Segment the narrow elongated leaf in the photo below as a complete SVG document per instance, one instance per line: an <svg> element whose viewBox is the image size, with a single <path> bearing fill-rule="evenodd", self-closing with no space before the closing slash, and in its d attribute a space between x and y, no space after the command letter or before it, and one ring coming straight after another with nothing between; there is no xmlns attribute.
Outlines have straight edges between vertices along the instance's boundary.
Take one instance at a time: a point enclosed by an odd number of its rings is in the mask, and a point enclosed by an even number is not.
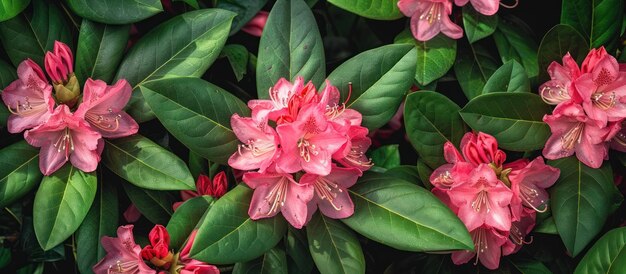
<svg viewBox="0 0 626 274"><path fill-rule="evenodd" d="M179 250L182 246L182 245L189 236L200 220L210 207L210 205L213 201L212 196L199 196L201 197L196 197L184 202L183 204L179 206L168 223L166 228L170 236L170 247Z"/></svg>
<svg viewBox="0 0 626 274"><path fill-rule="evenodd" d="M574 59L580 64L588 53L588 43L582 35L569 25L556 25L546 33L541 42L538 50L539 70L540 70L539 81L542 82L548 80L547 68L551 62L556 61L562 64L562 57L566 55L569 52Z"/></svg>
<svg viewBox="0 0 626 274"><path fill-rule="evenodd" d="M626 227L620 227L612 230L608 232L597 241L585 255L576 268L574 274L595 274L599 273L614 274L622 273L626 267Z"/></svg>
<svg viewBox="0 0 626 274"><path fill-rule="evenodd" d="M73 11L80 16L88 19L94 21L107 24L125 24L137 22L152 16L163 11L163 8L159 0L68 0L68 4Z"/></svg>
<svg viewBox="0 0 626 274"><path fill-rule="evenodd" d="M453 212L436 197L428 191L409 182L383 174L371 174L370 176L364 177L354 186L349 190L355 206L355 212L351 217L341 220L359 233L373 240L400 250L413 251L440 251L444 250L473 249L474 245L471 238L464 225Z"/></svg>
<svg viewBox="0 0 626 274"><path fill-rule="evenodd" d="M615 22L622 22L624 14L623 1L617 0L568 0L562 2L561 24L566 24L571 26L584 36L589 43L591 48L596 48L604 45L610 53L617 45L618 39L621 33L621 25Z"/></svg>
<svg viewBox="0 0 626 274"><path fill-rule="evenodd" d="M263 256L255 260L236 264L233 269L233 274L258 274L256 273L265 274L287 274L288 272L287 258L284 250L274 247L266 252Z"/></svg>
<svg viewBox="0 0 626 274"><path fill-rule="evenodd" d="M39 164L38 149L31 146L24 141L21 141L0 150L0 209L11 204L21 198L31 190L41 181L42 175L39 169Z"/></svg>
<svg viewBox="0 0 626 274"><path fill-rule="evenodd" d="M298 76L302 76L306 82L310 80L318 87L322 84L325 76L325 63L323 45L316 21L309 7L301 0L278 0L271 10L260 41L256 70L257 92L259 98L269 98L268 90L282 77L292 81Z"/></svg>
<svg viewBox="0 0 626 274"><path fill-rule="evenodd" d="M157 224L166 225L170 219L173 213L172 205L177 199L170 192L162 191L150 190L137 187L125 181L122 185L128 197L141 213L152 223Z"/></svg>
<svg viewBox="0 0 626 274"><path fill-rule="evenodd" d="M462 10L463 14L463 25L468 39L471 44L486 37L493 34L498 24L498 15L487 16L480 13L475 10L472 5L465 5Z"/></svg>
<svg viewBox="0 0 626 274"><path fill-rule="evenodd" d="M76 57L75 73L81 83L87 80L87 78L98 79L108 82L112 80L122 59L124 51L128 43L130 29L130 25L108 25L99 23L84 19L81 24Z"/></svg>
<svg viewBox="0 0 626 274"><path fill-rule="evenodd" d="M429 84L445 75L452 67L454 63L456 55L456 40L450 38L442 34L438 35L427 41L418 41L412 36L411 31L407 29L399 34L394 40L395 43L406 43L415 45L417 54L417 64L415 78L420 85L424 86Z"/></svg>
<svg viewBox="0 0 626 274"><path fill-rule="evenodd" d="M346 106L360 112L363 117L362 125L372 130L382 126L390 120L396 112L404 96L410 88L415 71L416 56L414 46L403 44L395 44L381 47L366 51L348 60L338 67L328 76L328 80L341 91L343 101L348 98L349 83L352 83L352 93Z"/></svg>
<svg viewBox="0 0 626 274"><path fill-rule="evenodd" d="M44 177L38 190L35 196L33 207L33 215L35 234L40 245L44 250L48 250L63 242L75 232L83 221L95 198L97 187L97 179L94 173L86 173L74 167L70 164L67 164L52 175Z"/></svg>
<svg viewBox="0 0 626 274"><path fill-rule="evenodd" d="M493 58L485 48L478 44L472 44L460 48L454 68L455 74L465 96L470 100L479 95L480 95L487 81L499 66L498 62Z"/></svg>
<svg viewBox="0 0 626 274"><path fill-rule="evenodd" d="M3 21L10 19L14 17L24 10L28 5L30 2L30 0L12 0L10 1L1 1L0 4L0 22Z"/></svg>
<svg viewBox="0 0 626 274"><path fill-rule="evenodd" d="M103 163L110 169L119 176L132 183L142 188L158 190L195 190L194 180L189 170L184 162L175 155L147 138L140 135L134 135L128 137L109 140L106 141L105 149L103 155Z"/></svg>
<svg viewBox="0 0 626 274"><path fill-rule="evenodd" d="M510 60L493 73L485 85L482 94L494 92L530 92L530 81L524 67L514 60Z"/></svg>
<svg viewBox="0 0 626 274"><path fill-rule="evenodd" d="M530 28L523 22L516 18L502 18L499 22L497 30L493 35L498 51L500 54L502 62L506 63L512 60L516 61L524 67L529 78L533 79L538 76L539 71L537 55L538 46L532 34L527 31Z"/></svg>
<svg viewBox="0 0 626 274"><path fill-rule="evenodd" d="M613 175L610 165L607 163L598 169L590 168L578 161L575 156L547 162L551 165L561 170L560 178L550 192L552 212L559 233L567 249L573 256L577 256L601 230L616 201L621 202L621 196L613 183Z"/></svg>
<svg viewBox="0 0 626 274"><path fill-rule="evenodd" d="M239 185L221 198L211 207L199 229L191 251L191 256L196 259L215 264L228 264L246 261L256 258L268 251L278 243L285 233L287 225L282 216L255 220L250 219L248 212L253 191L245 186Z"/></svg>
<svg viewBox="0 0 626 274"><path fill-rule="evenodd" d="M404 118L407 135L411 143L416 150L422 160L432 168L436 168L445 163L443 156L443 145L449 141L458 146L465 131L465 126L458 112L460 109L456 104L442 94L430 91L421 91L409 95L406 100Z"/></svg>
<svg viewBox="0 0 626 274"><path fill-rule="evenodd" d="M116 75L115 79L126 79L132 85L135 90L127 108L130 114L139 122L147 121L153 119L154 115L143 99L142 94L136 90L137 87L147 81L171 77L199 77L204 74L209 67L216 59L225 43L232 20L235 15L231 12L218 9L205 9L181 14L161 24L142 37L130 50L122 62Z"/></svg>
<svg viewBox="0 0 626 274"><path fill-rule="evenodd" d="M72 47L71 39L72 38L69 26L60 10L53 1L33 1L33 12L32 16L27 16L25 12L9 20L0 23L0 41L14 66L16 67L24 60L29 58L39 64L43 69L43 59L46 51L52 51L56 40L63 42Z"/></svg>
<svg viewBox="0 0 626 274"><path fill-rule="evenodd" d="M393 0L329 0L329 2L343 9L347 10L351 12L367 18L381 20L392 20L400 18L403 16L399 9L397 5L397 1Z"/></svg>
<svg viewBox="0 0 626 274"><path fill-rule="evenodd" d="M235 112L241 116L248 116L250 111L244 103L236 97L220 88L201 79L189 78L174 78L150 82L140 88L151 108L155 110L158 118L168 131L191 150L208 160L220 163L226 163L229 156L237 150L238 141L230 126L230 118Z"/></svg>
<svg viewBox="0 0 626 274"><path fill-rule="evenodd" d="M233 12L237 14L237 15L233 20L230 32L231 35L237 32L257 14L266 4L269 0L218 0L216 7L222 9L228 10Z"/></svg>
<svg viewBox="0 0 626 274"><path fill-rule="evenodd" d="M336 273L342 273L346 274L353 273L365 273L365 265L363 252L356 236L351 230L339 221L324 216L318 212L312 218L306 227L309 249L316 265L320 272L325 274Z"/></svg>
<svg viewBox="0 0 626 274"><path fill-rule="evenodd" d="M514 151L530 151L543 148L547 139L550 135L550 130L547 124L542 121L543 116L551 112L550 106L544 103L538 95L530 93L506 93L496 92L482 95L470 101L460 112L461 117L473 130L484 132L494 136L498 141L498 145L502 148Z"/></svg>

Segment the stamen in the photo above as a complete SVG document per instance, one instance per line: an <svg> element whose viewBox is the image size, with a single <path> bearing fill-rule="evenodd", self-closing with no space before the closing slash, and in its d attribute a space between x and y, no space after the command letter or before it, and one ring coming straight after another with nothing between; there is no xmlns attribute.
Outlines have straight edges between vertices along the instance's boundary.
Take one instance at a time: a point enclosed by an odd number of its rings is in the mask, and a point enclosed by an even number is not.
<svg viewBox="0 0 626 274"><path fill-rule="evenodd" d="M594 105L599 108L603 110L607 110L613 107L616 103L616 94L613 92L609 92L605 93L601 92L597 92L592 94L591 98Z"/></svg>
<svg viewBox="0 0 626 274"><path fill-rule="evenodd" d="M53 145L53 146L57 148L57 152L59 152L64 151L65 153L66 158L69 157L69 154L74 151L74 147L73 140L70 129L66 127L63 132L56 141Z"/></svg>
<svg viewBox="0 0 626 274"><path fill-rule="evenodd" d="M471 206L476 212L480 212L483 208L486 208L486 212L489 213L490 211L490 205L488 195L486 191L485 190L481 190L476 196L474 200L472 201Z"/></svg>
<svg viewBox="0 0 626 274"><path fill-rule="evenodd" d="M519 3L519 0L515 0L515 3L511 5L507 5L501 2L500 1L500 5L506 8L512 9L513 8L517 7Z"/></svg>
<svg viewBox="0 0 626 274"><path fill-rule="evenodd" d="M446 188L450 188L454 182L449 171L445 171L435 178L434 183Z"/></svg>
<svg viewBox="0 0 626 274"><path fill-rule="evenodd" d="M419 19L422 20L426 20L431 24L436 21L440 21L441 19L441 14L440 10L442 5L441 3L432 3L428 9L423 13L420 15Z"/></svg>
<svg viewBox="0 0 626 274"><path fill-rule="evenodd" d="M314 186L315 191L320 199L324 200L328 200L328 201L334 209L338 211L342 209L343 206L339 206L335 205L334 200L337 196L337 192L338 193L344 192L339 186L339 185L329 180L324 177L319 176L317 180L315 181Z"/></svg>
<svg viewBox="0 0 626 274"><path fill-rule="evenodd" d="M346 154L345 160L348 160L347 161L355 166L366 167L371 167L374 165L371 158L369 158L369 159L365 157L365 149L360 145L353 145L347 156ZM363 161L362 159L366 159L368 161Z"/></svg>
<svg viewBox="0 0 626 274"><path fill-rule="evenodd" d="M584 123L580 122L578 122L575 126L571 128L568 132L561 137L562 150L564 151L568 151L573 149L576 144L580 144L581 143L582 135L584 127Z"/></svg>
<svg viewBox="0 0 626 274"><path fill-rule="evenodd" d="M242 149L244 149L250 151L253 156L256 157L263 155L269 152L274 151L275 147L274 146L271 142L257 142L257 141L253 139L249 139L245 144L239 144L238 147L238 154L243 155Z"/></svg>
<svg viewBox="0 0 626 274"><path fill-rule="evenodd" d="M475 244L476 258L474 264L474 265L478 265L480 255L484 253L488 248L488 246L484 229L478 228L478 231L474 232L472 236L473 240Z"/></svg>
<svg viewBox="0 0 626 274"><path fill-rule="evenodd" d="M282 206L284 206L289 181L283 176L273 187L269 193L265 198L265 199L270 207L269 211L265 215L269 217L273 215L280 210ZM260 208L257 209L260 211Z"/></svg>
<svg viewBox="0 0 626 274"><path fill-rule="evenodd" d="M541 90L540 92L542 100L546 103L552 105L556 105L560 103L565 101L570 100L570 98L569 93L568 93L566 88L558 84L556 84L553 89L549 86L544 86Z"/></svg>
<svg viewBox="0 0 626 274"><path fill-rule="evenodd" d="M31 103L28 96L24 96L24 102L19 101L19 100L15 102L15 109L13 109L9 104L8 109L12 114L13 114L21 116L29 116L33 114L41 113L43 110L44 112L47 107L47 105L43 101L35 104Z"/></svg>
<svg viewBox="0 0 626 274"><path fill-rule="evenodd" d="M315 156L319 154L319 152L317 149L316 145L310 143L310 142L303 138L301 138L298 142L297 146L298 146L300 154L300 155L305 161L306 162L310 162L311 158L311 155Z"/></svg>
<svg viewBox="0 0 626 274"><path fill-rule="evenodd" d="M528 206L538 212L542 213L547 211L548 207L546 201L542 200L539 201L539 205L543 205L546 206L542 209L539 209L533 205L535 202L535 200L539 195L538 191L523 184L520 184L520 193L523 201L526 206Z"/></svg>
<svg viewBox="0 0 626 274"><path fill-rule="evenodd" d="M103 131L112 132L118 130L119 126L119 119L121 119L121 115L117 115L112 119L108 117L101 115L97 115L93 113L87 112L85 115L85 120L86 120L92 125Z"/></svg>
<svg viewBox="0 0 626 274"><path fill-rule="evenodd" d="M107 274L114 274L131 273L135 273L137 272L139 267L137 261L132 261L122 262L118 260L115 265L109 265L109 267L107 270Z"/></svg>

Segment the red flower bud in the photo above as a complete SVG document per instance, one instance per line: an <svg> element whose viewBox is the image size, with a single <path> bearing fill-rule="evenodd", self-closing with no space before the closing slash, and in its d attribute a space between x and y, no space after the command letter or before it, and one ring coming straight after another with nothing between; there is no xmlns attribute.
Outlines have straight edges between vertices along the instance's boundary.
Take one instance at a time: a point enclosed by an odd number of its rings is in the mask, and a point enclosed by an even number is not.
<svg viewBox="0 0 626 274"><path fill-rule="evenodd" d="M71 51L67 45L59 41L55 41L54 49L53 52L47 52L45 56L45 67L46 71L54 83L66 83L69 79L69 75L73 73L73 56Z"/></svg>
<svg viewBox="0 0 626 274"><path fill-rule="evenodd" d="M165 249L167 250L169 246L170 241L170 237L168 232L167 232L166 228L161 225L155 225L155 227L150 231L149 235L149 239L152 246L156 247L160 245L164 245ZM161 248L163 247L158 247Z"/></svg>
<svg viewBox="0 0 626 274"><path fill-rule="evenodd" d="M269 13L265 11L259 11L241 30L251 35L259 37L262 35L262 32L267 21Z"/></svg>

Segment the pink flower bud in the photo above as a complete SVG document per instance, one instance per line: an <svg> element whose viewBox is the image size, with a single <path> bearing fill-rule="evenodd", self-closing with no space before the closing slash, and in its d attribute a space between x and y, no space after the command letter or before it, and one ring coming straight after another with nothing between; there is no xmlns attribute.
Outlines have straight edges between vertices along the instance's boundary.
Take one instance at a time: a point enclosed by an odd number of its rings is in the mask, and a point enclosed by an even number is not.
<svg viewBox="0 0 626 274"><path fill-rule="evenodd" d="M259 37L262 35L262 32L267 21L269 13L265 11L259 11L241 30L251 35Z"/></svg>
<svg viewBox="0 0 626 274"><path fill-rule="evenodd" d="M582 73L591 72L594 68L604 57L608 55L608 54L603 46L597 49L593 49L589 52L587 56L583 62L581 67L581 71Z"/></svg>
<svg viewBox="0 0 626 274"><path fill-rule="evenodd" d="M149 234L149 238L150 242L153 246L156 246L160 244L164 244L166 249L167 249L169 245L170 239L169 233L167 232L166 228L161 225L155 225L155 226L151 231Z"/></svg>
<svg viewBox="0 0 626 274"><path fill-rule="evenodd" d="M53 52L47 52L45 58L45 67L46 71L54 83L64 83L68 81L69 75L73 73L73 56L71 51L67 45L59 41L55 41L54 49Z"/></svg>

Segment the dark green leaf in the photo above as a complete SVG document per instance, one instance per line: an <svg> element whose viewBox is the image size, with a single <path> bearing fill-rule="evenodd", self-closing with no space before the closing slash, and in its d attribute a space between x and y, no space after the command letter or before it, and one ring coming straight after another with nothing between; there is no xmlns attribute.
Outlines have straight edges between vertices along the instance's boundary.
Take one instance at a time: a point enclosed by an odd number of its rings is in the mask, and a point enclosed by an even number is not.
<svg viewBox="0 0 626 274"><path fill-rule="evenodd" d="M399 145L390 145L382 146L372 151L370 155L372 161L376 166L388 169L399 166L400 164L400 153L398 149Z"/></svg>
<svg viewBox="0 0 626 274"><path fill-rule="evenodd" d="M307 225L306 229L309 248L310 252L315 263L320 272L325 274L336 273L352 274L365 273L365 264L363 252L360 244L355 234L347 227L339 221L324 216L318 212L312 218Z"/></svg>
<svg viewBox="0 0 626 274"><path fill-rule="evenodd" d="M152 223L157 224L166 225L170 219L173 213L172 205L177 199L171 193L164 191L149 190L137 187L125 181L122 185L127 195L131 201L144 216Z"/></svg>
<svg viewBox="0 0 626 274"><path fill-rule="evenodd" d="M480 13L475 10L472 5L465 5L462 10L463 14L463 25L468 39L471 44L490 35L494 33L498 24L498 15L487 16Z"/></svg>
<svg viewBox="0 0 626 274"><path fill-rule="evenodd" d="M483 90L483 94L494 92L530 92L530 82L527 74L523 67L516 60L510 60L493 73L486 83Z"/></svg>
<svg viewBox="0 0 626 274"><path fill-rule="evenodd" d="M245 186L238 185L214 203L201 225L195 241L190 253L193 258L215 264L229 264L246 261L256 258L268 251L278 243L285 233L287 225L282 216L277 216L270 218L255 220L250 219L248 212L253 191Z"/></svg>
<svg viewBox="0 0 626 274"><path fill-rule="evenodd" d="M327 1L343 9L347 10L351 12L367 18L381 20L392 20L404 17L398 8L396 0L329 0Z"/></svg>
<svg viewBox="0 0 626 274"><path fill-rule="evenodd" d="M236 264L233 269L233 274L287 274L288 269L286 256L284 250L274 247L266 252L263 256L255 260Z"/></svg>
<svg viewBox="0 0 626 274"><path fill-rule="evenodd" d="M556 25L546 33L541 42L538 50L539 70L540 70L539 81L542 82L550 79L547 73L547 69L550 63L554 61L561 63L562 58L569 52L574 59L580 64L588 52L588 43L575 29L567 25Z"/></svg>
<svg viewBox="0 0 626 274"><path fill-rule="evenodd" d="M566 24L571 26L584 36L589 43L591 48L597 48L604 45L610 53L616 46L621 33L621 25L615 22L622 22L624 13L623 1L619 0L568 0L562 2L561 24Z"/></svg>
<svg viewBox="0 0 626 274"><path fill-rule="evenodd" d="M532 34L527 31L529 28L525 23L518 19L514 18L509 18L503 19L502 16L497 29L493 35L498 51L500 54L502 62L506 63L512 60L516 61L524 67L529 78L533 79L538 76L539 71L537 55L538 46Z"/></svg>
<svg viewBox="0 0 626 274"><path fill-rule="evenodd" d="M539 95L531 93L507 93L498 92L481 95L470 101L460 112L461 117L472 129L492 135L498 140L498 144L501 148L514 151L530 151L543 148L547 139L550 135L550 130L547 124L542 121L543 116L551 112L551 107L543 102Z"/></svg>
<svg viewBox="0 0 626 274"><path fill-rule="evenodd" d="M480 95L487 81L499 66L498 62L492 57L486 49L478 44L473 44L460 48L454 68L455 74L465 96L470 100L479 95Z"/></svg>
<svg viewBox="0 0 626 274"><path fill-rule="evenodd" d="M189 236L207 210L210 208L210 204L214 201L211 196L199 196L186 201L178 207L167 224L166 228L170 236L171 241L170 243L170 247L178 251Z"/></svg>
<svg viewBox="0 0 626 274"><path fill-rule="evenodd" d="M231 45L226 45L222 51L221 55L227 58L236 77L237 81L241 81L241 80L246 72L247 68L249 54L247 50L243 45L235 44L229 44Z"/></svg>
<svg viewBox="0 0 626 274"><path fill-rule="evenodd" d="M231 35L238 31L247 23L264 7L268 0L218 0L216 7L222 9L228 10L233 12L237 14L237 15L233 20L230 32Z"/></svg>
<svg viewBox="0 0 626 274"><path fill-rule="evenodd" d="M613 173L608 162L598 169L590 168L578 161L576 156L550 161L549 164L561 170L560 178L550 192L552 213L559 233L567 249L573 256L577 256L594 238L602 229L615 201L620 200L621 196L613 183Z"/></svg>
<svg viewBox="0 0 626 274"><path fill-rule="evenodd" d="M0 90L2 90L5 88L12 82L17 78L16 68L0 59ZM6 120L1 124L6 124Z"/></svg>
<svg viewBox="0 0 626 274"><path fill-rule="evenodd" d="M420 178L426 188L426 189L431 190L433 187L429 179L433 171L433 168L429 167L423 160L424 159L419 158L416 165L417 170Z"/></svg>
<svg viewBox="0 0 626 274"><path fill-rule="evenodd" d="M10 19L14 17L24 10L29 4L31 0L12 0L8 1L1 1L0 4L0 21L4 21ZM1 266L0 266L1 269L3 267Z"/></svg>
<svg viewBox="0 0 626 274"><path fill-rule="evenodd" d="M205 174L206 176L209 172L209 162L194 152L190 150L189 157L189 163L188 165L190 170L193 177L194 178L198 178L200 174Z"/></svg>
<svg viewBox="0 0 626 274"><path fill-rule="evenodd" d="M454 63L456 55L456 40L450 38L442 34L438 35L427 41L417 41L412 35L410 30L406 30L402 32L394 39L395 43L406 43L415 45L417 52L417 65L415 77L419 84L424 86L429 84L445 75L452 67Z"/></svg>
<svg viewBox="0 0 626 274"><path fill-rule="evenodd" d="M76 55L75 73L80 82L83 83L89 78L102 80L109 83L113 78L123 56L124 51L127 45L129 37L130 25L110 25L102 24L83 19L81 24Z"/></svg>
<svg viewBox="0 0 626 274"><path fill-rule="evenodd" d="M173 0L173 2L183 2L187 4L193 8L196 9L200 9L200 8L199 4L197 0Z"/></svg>
<svg viewBox="0 0 626 274"><path fill-rule="evenodd" d="M86 173L76 168L68 163L60 169L50 176L45 176L35 196L33 207L33 216L35 233L41 247L45 250L49 250L64 241L74 233L78 228L87 214L89 209L95 198L97 187L97 179L94 173Z"/></svg>
<svg viewBox="0 0 626 274"><path fill-rule="evenodd" d="M288 265L288 270L290 274L309 274L313 269L314 263L309 250L307 241L305 231L296 229L289 225L287 232L283 241L285 245L285 250L287 255Z"/></svg>
<svg viewBox="0 0 626 274"><path fill-rule="evenodd" d="M42 175L39 169L39 156L38 158L39 150L31 146L24 141L21 141L0 150L0 209L11 204L21 198L36 186L41 181Z"/></svg>
<svg viewBox="0 0 626 274"><path fill-rule="evenodd" d="M542 262L528 259L509 259L510 265L521 274L553 274Z"/></svg>
<svg viewBox="0 0 626 274"><path fill-rule="evenodd" d="M237 150L238 140L230 127L231 116L236 113L242 116L248 116L250 111L246 104L231 94L216 86L201 79L193 78L172 78L149 82L140 88L146 100L152 109L154 109L159 120L171 134L193 151L208 160L220 163L226 163L231 154Z"/></svg>
<svg viewBox="0 0 626 274"><path fill-rule="evenodd" d="M608 232L597 241L585 255L576 268L574 274L596 274L600 273L615 274L623 273L626 268L626 227L620 227L612 230Z"/></svg>
<svg viewBox="0 0 626 274"><path fill-rule="evenodd" d="M137 22L152 16L163 11L163 9L160 0L67 0L68 4L73 11L80 16L88 19L94 21L107 24L125 24Z"/></svg>
<svg viewBox="0 0 626 274"><path fill-rule="evenodd" d="M338 88L342 95L342 101L348 98L349 83L352 83L352 93L346 106L360 112L363 117L362 125L372 130L380 127L387 123L396 112L403 98L413 83L412 79L415 72L416 53L413 46L404 44L395 44L381 47L366 51L348 60L334 70L328 77L329 82Z"/></svg>
<svg viewBox="0 0 626 274"><path fill-rule="evenodd" d="M1 247L0 247L0 269L2 269L6 267L11 261L12 258L11 253L12 255L11 248Z"/></svg>
<svg viewBox="0 0 626 274"><path fill-rule="evenodd" d="M401 179L419 186L423 186L423 184L418 171L415 166L405 165L401 165L396 167L388 169L385 173L385 175Z"/></svg>
<svg viewBox="0 0 626 274"><path fill-rule="evenodd" d="M537 224L533 230L535 232L547 234L551 234L555 235L558 234L558 233L554 219L554 217L550 216L550 217Z"/></svg>
<svg viewBox="0 0 626 274"><path fill-rule="evenodd" d="M256 67L257 93L260 98L269 98L268 90L281 78L286 78L293 81L297 76L302 76L306 82L311 80L316 87L320 86L325 76L325 64L323 44L315 19L309 7L301 0L278 0L272 9L270 13L259 44L258 62Z"/></svg>
<svg viewBox="0 0 626 274"><path fill-rule="evenodd" d="M44 251L39 244L34 230L33 221L33 217L24 215L21 227L19 243L19 253L24 255L26 261L33 262L53 262L65 259L65 253L64 244L62 243L49 250ZM31 274L33 272L26 272L27 274Z"/></svg>
<svg viewBox="0 0 626 274"><path fill-rule="evenodd" d="M195 182L190 172L185 163L174 154L163 148L149 139L138 134L129 137L107 140L102 158L105 165L119 176L141 188L159 190L195 190Z"/></svg>

